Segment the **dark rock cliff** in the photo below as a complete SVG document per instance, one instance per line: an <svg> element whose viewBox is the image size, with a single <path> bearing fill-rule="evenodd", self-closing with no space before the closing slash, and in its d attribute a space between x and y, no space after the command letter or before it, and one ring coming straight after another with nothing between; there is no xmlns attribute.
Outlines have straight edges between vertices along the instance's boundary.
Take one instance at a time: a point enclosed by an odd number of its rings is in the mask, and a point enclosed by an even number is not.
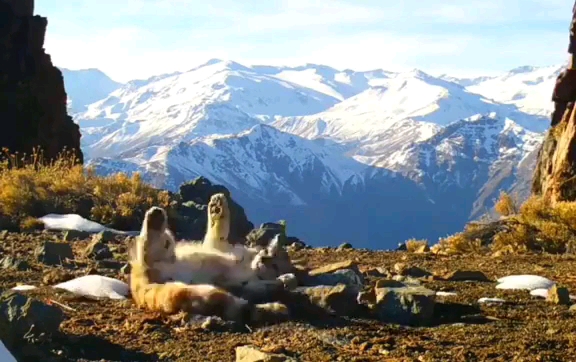
<svg viewBox="0 0 576 362"><path fill-rule="evenodd" d="M539 152L538 159L532 185L532 192L537 195L541 195L552 202L563 201L576 201L576 114L575 110L576 94L576 66L574 57L576 52L576 3L573 9L573 15L571 24L568 51L570 56L567 68L558 76L552 97L555 107L552 114L551 127Z"/></svg>
<svg viewBox="0 0 576 362"><path fill-rule="evenodd" d="M2 127L0 134L0 146L14 152L31 154L33 147L41 147L47 160L55 157L64 149L73 150L79 161L83 163L83 156L80 147L80 132L78 126L67 113L66 105L67 99L62 74L52 63L50 56L46 54L43 46L48 22L46 18L34 15L34 0L0 0L0 120Z"/></svg>

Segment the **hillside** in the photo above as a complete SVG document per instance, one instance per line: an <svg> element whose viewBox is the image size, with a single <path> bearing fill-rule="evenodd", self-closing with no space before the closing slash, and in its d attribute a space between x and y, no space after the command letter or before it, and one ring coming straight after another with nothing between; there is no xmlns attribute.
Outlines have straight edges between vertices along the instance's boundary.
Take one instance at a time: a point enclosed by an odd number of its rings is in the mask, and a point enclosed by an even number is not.
<svg viewBox="0 0 576 362"><path fill-rule="evenodd" d="M62 238L60 233L4 234L0 236L2 250L16 256L19 263L26 261L32 269L0 273L0 289L12 288L18 283L40 286L36 289L17 293L36 300L48 300L52 305L34 305L38 308L58 308L64 316L57 334L27 344L18 352L28 360L57 361L172 361L177 362L206 361L238 361L239 347L246 346L276 357L278 361L321 361L346 360L381 361L386 360L409 361L497 361L519 359L526 361L569 361L573 353L576 328L574 308L549 302L524 290L496 289L493 280L511 274L536 274L545 276L572 290L576 288L574 258L545 255L510 256L493 258L482 255L445 257L397 252L390 253L356 250L310 249L290 252L291 258L303 260L310 267L322 266L341 261L357 261L367 286L377 282L400 283L386 277L402 280L402 274L417 275L409 280L437 292L430 326L417 328L381 322L365 316L345 317L323 314L322 309L311 310L304 304L298 304L293 311L299 317L280 323L247 327L224 323L216 318L192 317L181 314L163 316L136 308L131 300L98 299L84 298L66 291L53 289L50 285L89 273L104 275L124 280L128 277L121 269L122 259L98 261L81 259L82 251L91 240L77 240L71 242L76 259L72 268L40 265L29 255L48 238ZM329 305L350 311L355 297L335 294ZM446 280L450 272L475 270L473 281ZM125 248L124 240L118 239L106 242L120 256ZM400 271L401 263L414 267L413 271ZM500 298L490 302L479 302L480 298ZM480 281L482 274L491 281Z"/></svg>

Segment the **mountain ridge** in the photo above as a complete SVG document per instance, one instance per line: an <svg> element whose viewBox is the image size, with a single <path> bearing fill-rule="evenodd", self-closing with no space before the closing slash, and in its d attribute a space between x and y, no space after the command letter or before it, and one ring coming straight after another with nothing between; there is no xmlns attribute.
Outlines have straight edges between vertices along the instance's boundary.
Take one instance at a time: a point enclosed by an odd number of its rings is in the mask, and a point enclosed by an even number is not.
<svg viewBox="0 0 576 362"><path fill-rule="evenodd" d="M540 110L531 113L512 102L500 103L484 94L475 93L455 80L432 76L419 70L404 72L371 71L367 72L341 71L330 67L313 64L298 67L244 66L238 63L214 59L189 70L129 82L87 107L88 111L75 115L83 134L83 148L89 163L100 173L141 171L153 185L174 190L183 182L202 175L229 188L243 205L253 221L262 222L273 218L294 220L296 232L313 244L341 242L344 236L356 244L374 248L388 248L409 237L438 238L461 229L464 223L490 209L499 190L525 190L527 161L538 145L549 122ZM542 70L525 68L523 75L533 72L539 77ZM410 228L412 217L419 219L419 229ZM498 78L477 79L475 87ZM396 213L384 205L394 205ZM384 222L386 232L377 225ZM354 233L347 229L357 224Z"/></svg>

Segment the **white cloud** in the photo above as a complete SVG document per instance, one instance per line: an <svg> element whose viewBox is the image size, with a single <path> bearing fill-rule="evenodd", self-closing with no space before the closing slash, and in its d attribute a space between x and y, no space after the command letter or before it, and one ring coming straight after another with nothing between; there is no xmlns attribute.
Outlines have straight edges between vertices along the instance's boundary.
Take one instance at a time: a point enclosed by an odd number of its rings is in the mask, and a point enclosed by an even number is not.
<svg viewBox="0 0 576 362"><path fill-rule="evenodd" d="M505 20L507 15L504 11L505 7L502 2L491 2L467 0L467 3L461 2L449 4L444 3L434 7L425 9L418 12L417 16L423 16L443 22L458 24L472 24L481 22L488 23Z"/></svg>
<svg viewBox="0 0 576 362"><path fill-rule="evenodd" d="M339 38L333 38L319 39L308 47L303 53L308 57L320 63L332 64L339 67L358 68L366 69L405 65L407 60L417 54L421 56L432 55L452 56L458 54L461 47L466 42L468 38L454 37L449 38L443 37L419 36L399 36L395 34L377 33L373 33Z"/></svg>
<svg viewBox="0 0 576 362"><path fill-rule="evenodd" d="M572 6L561 0L521 0L491 1L469 0L465 2L451 0L423 2L412 0L392 2L374 9L365 2L339 0L278 0L263 7L251 9L249 2L223 1L208 2L191 0L78 0L72 9L65 7L54 9L55 14L48 14L49 24L45 47L57 65L74 69L92 67L99 68L114 78L121 81L190 68L210 58L230 59L245 63L297 65L307 63L320 63L340 68L365 69L383 68L393 70L418 67L428 71L450 70L463 72L484 67L488 71L495 68L555 61L565 54L568 40L567 33L542 32L527 34L520 28L516 34L509 29L499 37L459 32L458 25L486 23L490 25L522 16L522 3L558 14L563 9L568 24ZM430 34L422 30L418 35L419 21L454 23L449 32ZM80 20L93 12L109 14L101 23L88 27ZM412 34L400 33L394 29L394 24L413 23ZM150 26L146 19L164 20L163 28ZM182 19L204 16L204 23L191 20L189 28ZM355 23L360 26L343 36L340 26L351 29ZM170 23L178 19L178 30L172 30ZM171 39L163 38L162 32L171 32ZM286 31L277 40L275 31ZM290 29L304 30L290 35Z"/></svg>

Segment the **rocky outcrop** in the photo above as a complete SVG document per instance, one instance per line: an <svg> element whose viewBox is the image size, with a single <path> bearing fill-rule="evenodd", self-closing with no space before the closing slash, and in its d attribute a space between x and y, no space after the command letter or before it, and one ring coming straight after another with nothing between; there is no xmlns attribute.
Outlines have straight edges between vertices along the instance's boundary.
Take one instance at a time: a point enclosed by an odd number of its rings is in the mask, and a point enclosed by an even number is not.
<svg viewBox="0 0 576 362"><path fill-rule="evenodd" d="M576 3L573 10L573 16L570 28L570 40L568 50L570 56L567 68L558 76L552 97L555 105L552 115L551 127L539 152L538 159L532 186L532 192L537 195L541 195L552 202L561 201L576 201L576 114L575 110L576 94L576 66L574 57L576 52Z"/></svg>
<svg viewBox="0 0 576 362"><path fill-rule="evenodd" d="M216 193L223 193L228 198L231 215L231 227L229 239L234 243L244 243L246 235L254 228L254 224L249 221L243 208L233 200L228 189L221 185L214 185L206 177L199 177L190 182L182 184L179 189L179 193L182 203L176 210L179 217L174 228L183 238L195 240L201 240L206 232L207 220L207 205L211 196Z"/></svg>
<svg viewBox="0 0 576 362"><path fill-rule="evenodd" d="M80 132L78 126L66 112L67 96L65 91L62 73L53 65L50 57L43 48L47 26L47 19L40 16L34 16L34 0L0 0L0 111L3 128L0 134L0 146L14 152L31 154L34 147L43 148L45 160L52 159L64 149L73 150L79 161L84 161L80 146Z"/></svg>

